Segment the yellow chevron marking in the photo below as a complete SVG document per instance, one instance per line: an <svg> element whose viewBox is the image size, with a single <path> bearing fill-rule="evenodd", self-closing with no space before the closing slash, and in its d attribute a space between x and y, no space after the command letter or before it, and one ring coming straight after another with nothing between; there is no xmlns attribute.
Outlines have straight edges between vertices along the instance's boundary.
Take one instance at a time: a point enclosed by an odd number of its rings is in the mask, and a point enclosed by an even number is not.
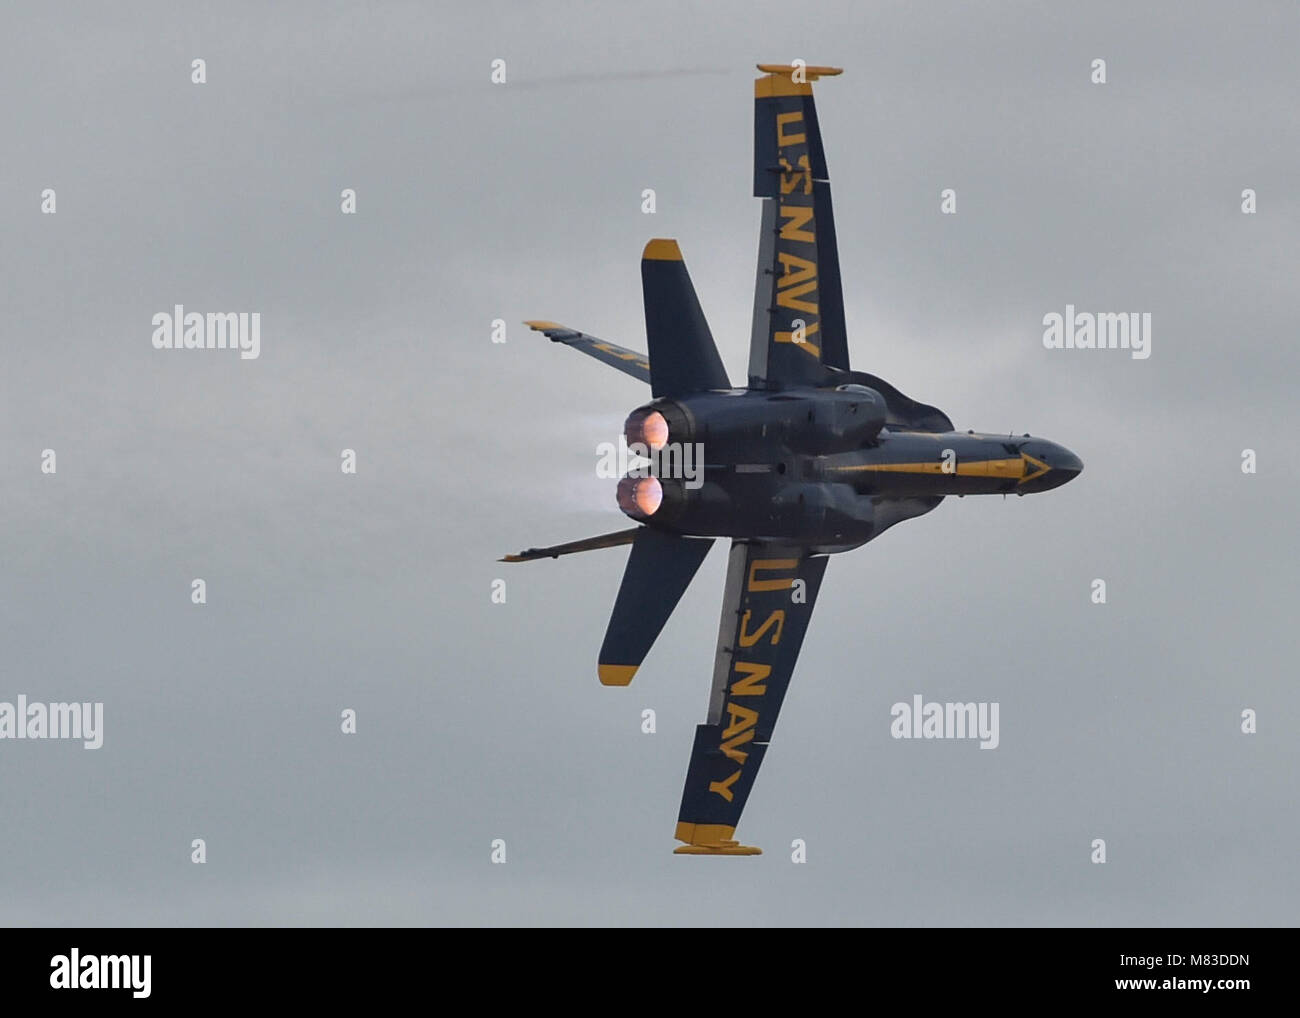
<svg viewBox="0 0 1300 1018"><path fill-rule="evenodd" d="M1041 476L1049 471L1050 467L1046 463L1023 453L1021 455L1024 461L1024 473L1019 482L1022 484Z"/></svg>

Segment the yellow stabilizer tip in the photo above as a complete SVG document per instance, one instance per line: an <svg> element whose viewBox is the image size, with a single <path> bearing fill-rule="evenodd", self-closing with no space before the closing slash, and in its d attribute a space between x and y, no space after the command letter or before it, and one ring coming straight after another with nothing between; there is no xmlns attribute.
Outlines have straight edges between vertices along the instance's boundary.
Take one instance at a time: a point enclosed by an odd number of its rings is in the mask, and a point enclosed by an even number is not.
<svg viewBox="0 0 1300 1018"><path fill-rule="evenodd" d="M682 253L675 239L652 239L647 244L643 252L642 260L683 261Z"/></svg>
<svg viewBox="0 0 1300 1018"><path fill-rule="evenodd" d="M608 686L625 686L629 685L637 671L639 666L631 665L615 665L602 663L598 665L598 674L601 684Z"/></svg>
<svg viewBox="0 0 1300 1018"><path fill-rule="evenodd" d="M762 855L762 849L757 847L741 845L735 842L716 845L685 845L675 848L673 854L688 855L743 856Z"/></svg>
<svg viewBox="0 0 1300 1018"><path fill-rule="evenodd" d="M537 331L544 331L550 329L563 329L563 326L554 322L542 320L524 320L524 324Z"/></svg>

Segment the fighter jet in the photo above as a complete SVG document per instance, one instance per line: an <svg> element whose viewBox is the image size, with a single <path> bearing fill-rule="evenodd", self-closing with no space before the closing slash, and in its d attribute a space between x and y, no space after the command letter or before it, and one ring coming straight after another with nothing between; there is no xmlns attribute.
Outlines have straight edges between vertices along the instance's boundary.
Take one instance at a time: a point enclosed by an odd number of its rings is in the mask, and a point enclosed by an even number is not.
<svg viewBox="0 0 1300 1018"><path fill-rule="evenodd" d="M1080 474L1082 461L1065 447L1039 438L959 432L941 409L914 400L880 377L851 369L827 164L813 97L813 82L842 72L840 68L762 64L755 88L753 188L762 210L747 386L731 385L675 239L652 239L641 261L648 356L553 322L529 321L528 326L649 385L652 398L627 417L624 436L638 464L617 482L617 504L637 525L629 530L505 557L513 563L630 543L631 551L598 659L598 680L608 686L628 686L717 537L731 542L707 720L697 727L675 833L678 855L755 855L762 850L738 843L734 832L770 743L830 555L860 547L905 520L929 513L948 495L1027 494L1054 489Z"/></svg>

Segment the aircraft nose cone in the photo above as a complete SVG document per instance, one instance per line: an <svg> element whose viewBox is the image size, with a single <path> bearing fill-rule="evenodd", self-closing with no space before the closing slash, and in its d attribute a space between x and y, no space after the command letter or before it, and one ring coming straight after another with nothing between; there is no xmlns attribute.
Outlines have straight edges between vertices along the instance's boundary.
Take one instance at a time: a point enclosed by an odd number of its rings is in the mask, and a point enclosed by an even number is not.
<svg viewBox="0 0 1300 1018"><path fill-rule="evenodd" d="M1050 469L1043 479L1043 490L1050 490L1061 486L1073 479L1083 470L1083 464L1080 458L1068 449L1058 445L1053 445L1044 455Z"/></svg>
<svg viewBox="0 0 1300 1018"><path fill-rule="evenodd" d="M1040 470L1021 484L1020 490L1024 493L1043 492L1059 487L1076 477L1083 470L1083 464L1080 458L1071 451L1060 445L1042 440L1036 440L1031 443L1026 443L1022 448L1023 453L1037 461L1038 466L1047 468Z"/></svg>
<svg viewBox="0 0 1300 1018"><path fill-rule="evenodd" d="M1080 458L1072 452L1062 447L1054 459L1055 461L1052 465L1054 471L1060 471L1065 480L1070 480L1083 471L1083 464Z"/></svg>

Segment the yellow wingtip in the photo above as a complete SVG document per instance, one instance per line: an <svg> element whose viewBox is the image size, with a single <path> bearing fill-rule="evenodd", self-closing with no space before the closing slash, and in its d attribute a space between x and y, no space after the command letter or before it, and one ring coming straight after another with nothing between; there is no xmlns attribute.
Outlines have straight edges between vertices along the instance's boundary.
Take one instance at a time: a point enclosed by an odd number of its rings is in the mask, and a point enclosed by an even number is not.
<svg viewBox="0 0 1300 1018"><path fill-rule="evenodd" d="M672 854L685 855L744 856L753 856L763 854L760 847L741 845L735 842L716 845L683 845L675 848Z"/></svg>
<svg viewBox="0 0 1300 1018"><path fill-rule="evenodd" d="M762 850L758 847L741 845L734 838L734 827L720 824L699 824L678 821L674 838L687 843L674 849L674 854L689 855L735 855L739 856L762 855Z"/></svg>
<svg viewBox="0 0 1300 1018"><path fill-rule="evenodd" d="M804 66L804 75L809 82L823 76L834 76L844 73L842 68L827 66ZM789 63L761 63L756 65L758 70L771 74L777 74L792 75L797 68Z"/></svg>
<svg viewBox="0 0 1300 1018"><path fill-rule="evenodd" d="M735 831L734 826L719 824L706 824L677 821L674 835L677 840L695 845L717 844L732 841Z"/></svg>
<svg viewBox="0 0 1300 1018"><path fill-rule="evenodd" d="M633 665L616 665L600 663L598 667L598 676L602 685L611 686L625 686L629 685L637 671L639 666Z"/></svg>
<svg viewBox="0 0 1300 1018"><path fill-rule="evenodd" d="M801 81L794 79L795 68L787 64L758 64L758 68L766 75L755 80L755 99L761 99L812 95L812 84L822 76L836 75L842 73L842 69L831 67L804 67Z"/></svg>
<svg viewBox="0 0 1300 1018"><path fill-rule="evenodd" d="M645 247L642 257L643 260L683 261L682 254L676 240L657 238L649 241Z"/></svg>
<svg viewBox="0 0 1300 1018"><path fill-rule="evenodd" d="M559 324L554 322L542 320L524 320L523 324L537 331L544 331L550 329L561 329L564 327Z"/></svg>

